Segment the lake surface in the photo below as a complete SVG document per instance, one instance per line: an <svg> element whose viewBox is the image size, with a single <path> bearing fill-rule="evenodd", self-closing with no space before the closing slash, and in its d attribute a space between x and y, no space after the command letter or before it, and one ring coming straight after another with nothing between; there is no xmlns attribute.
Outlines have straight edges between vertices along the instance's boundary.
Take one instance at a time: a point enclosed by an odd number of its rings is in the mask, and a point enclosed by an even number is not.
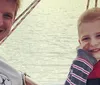
<svg viewBox="0 0 100 85"><path fill-rule="evenodd" d="M87 0L41 0L40 2L27 17L17 28L1 46L0 52L0 56L4 57L8 62L11 65L18 70L25 72L31 76L32 80L38 84L39 85L63 85L67 77L68 71L69 73L69 68L73 60L76 56L76 48L78 45L77 26L77 20L80 14L84 11L85 11L86 7ZM21 0L23 1L22 4L19 14L33 1L31 0ZM90 0L91 2L90 7L93 7L94 5L94 0Z"/></svg>

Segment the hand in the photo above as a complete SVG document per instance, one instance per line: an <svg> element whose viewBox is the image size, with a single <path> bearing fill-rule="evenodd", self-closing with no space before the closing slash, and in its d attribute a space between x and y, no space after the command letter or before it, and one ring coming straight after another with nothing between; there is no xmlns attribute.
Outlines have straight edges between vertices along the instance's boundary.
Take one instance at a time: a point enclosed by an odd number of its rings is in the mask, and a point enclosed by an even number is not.
<svg viewBox="0 0 100 85"><path fill-rule="evenodd" d="M90 44L89 43L85 43L83 44L84 43L80 44L81 45L76 48L78 49L82 49L86 51L90 54L98 61L100 60L100 54L95 54L89 51L91 50L89 50Z"/></svg>
<svg viewBox="0 0 100 85"><path fill-rule="evenodd" d="M37 84L33 82L30 78L26 76L25 79L25 81L26 85L37 85Z"/></svg>
<svg viewBox="0 0 100 85"><path fill-rule="evenodd" d="M89 43L85 43L83 44L84 43L81 44L75 49L79 50L77 49L82 49L86 51L89 51Z"/></svg>

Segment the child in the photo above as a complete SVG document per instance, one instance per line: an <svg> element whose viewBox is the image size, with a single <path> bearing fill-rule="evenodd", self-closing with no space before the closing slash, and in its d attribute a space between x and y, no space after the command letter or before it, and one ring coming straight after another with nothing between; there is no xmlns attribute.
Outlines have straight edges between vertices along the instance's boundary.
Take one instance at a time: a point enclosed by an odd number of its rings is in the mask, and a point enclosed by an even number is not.
<svg viewBox="0 0 100 85"><path fill-rule="evenodd" d="M20 0L0 0L0 41L4 39L8 34L10 31L15 19L17 12L18 9L20 5ZM29 85L37 85L29 79L29 78L24 75L25 74L17 71L6 63L4 60L2 60L1 56L0 59L0 85L26 85L24 84Z"/></svg>
<svg viewBox="0 0 100 85"><path fill-rule="evenodd" d="M70 68L70 73L69 71L68 77L65 83L65 85L100 85L100 8L93 8L86 10L80 17L78 21L78 31L79 41L80 45L77 50L77 57L73 62Z"/></svg>

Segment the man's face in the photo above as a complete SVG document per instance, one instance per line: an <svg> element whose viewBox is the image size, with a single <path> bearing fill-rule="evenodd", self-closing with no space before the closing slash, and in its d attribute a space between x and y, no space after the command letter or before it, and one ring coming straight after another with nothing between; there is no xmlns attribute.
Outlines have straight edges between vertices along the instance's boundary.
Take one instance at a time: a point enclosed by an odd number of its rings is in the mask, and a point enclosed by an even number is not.
<svg viewBox="0 0 100 85"><path fill-rule="evenodd" d="M91 51L91 53L95 58L100 60L100 20L96 20L96 21L84 23L81 24L79 28L79 40L80 44L86 46L84 45L88 44L88 49L87 49L90 53Z"/></svg>
<svg viewBox="0 0 100 85"><path fill-rule="evenodd" d="M16 4L11 0L0 0L0 41L7 36L10 31L11 28L15 19L15 18Z"/></svg>

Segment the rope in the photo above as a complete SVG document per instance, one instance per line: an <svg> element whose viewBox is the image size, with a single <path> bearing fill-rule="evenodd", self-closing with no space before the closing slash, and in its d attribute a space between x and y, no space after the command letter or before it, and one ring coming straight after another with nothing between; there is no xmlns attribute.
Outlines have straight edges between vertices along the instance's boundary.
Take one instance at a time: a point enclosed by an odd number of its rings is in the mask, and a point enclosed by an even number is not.
<svg viewBox="0 0 100 85"><path fill-rule="evenodd" d="M97 7L98 0L95 0L95 7Z"/></svg>
<svg viewBox="0 0 100 85"><path fill-rule="evenodd" d="M90 0L88 0L87 2L86 11L89 7Z"/></svg>
<svg viewBox="0 0 100 85"><path fill-rule="evenodd" d="M88 0L87 2L86 11L89 7L90 0ZM97 7L98 1L99 0L95 0L95 7Z"/></svg>
<svg viewBox="0 0 100 85"><path fill-rule="evenodd" d="M33 4L34 6L34 4L37 0L33 1L26 9L27 10L25 10L16 18L14 24L24 13L25 15L25 11L26 13L30 8L30 6L31 8Z"/></svg>
<svg viewBox="0 0 100 85"><path fill-rule="evenodd" d="M22 21L25 19L28 14L34 9L34 7L40 2L40 0L36 0L31 3L26 9L26 10L21 13L15 20L14 24L15 24L15 22L17 22L16 25L13 27L13 29L9 32L9 34L0 42L0 46L18 26L19 24L21 24ZM20 19L20 21L18 21ZM30 10L28 11L28 10ZM25 15L24 14L25 14ZM24 16L23 15L24 15ZM18 22L17 21L18 21Z"/></svg>

